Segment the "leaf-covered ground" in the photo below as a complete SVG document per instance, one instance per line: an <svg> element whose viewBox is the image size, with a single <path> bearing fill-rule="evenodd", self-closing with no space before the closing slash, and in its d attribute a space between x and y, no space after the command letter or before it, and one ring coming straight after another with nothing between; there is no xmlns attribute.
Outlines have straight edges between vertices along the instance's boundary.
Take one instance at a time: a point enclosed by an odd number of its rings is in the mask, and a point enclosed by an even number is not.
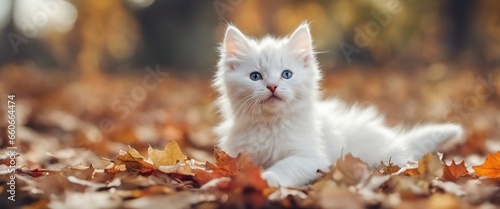
<svg viewBox="0 0 500 209"><path fill-rule="evenodd" d="M144 83L147 71L128 76L100 75L85 79L69 74L42 71L33 66L9 65L0 71L1 114L0 129L2 140L0 162L0 208L264 208L496 208L500 207L500 90L500 70L483 71L467 68L455 68L451 63L434 65L408 73L391 66L369 71L360 67L327 72L324 81L325 96L339 96L349 102L377 105L387 116L389 124L451 121L462 123L467 131L467 139L464 144L442 150L444 154L429 153L418 162L410 163L402 168L389 164L372 169L357 158L349 154L332 165L330 172L318 171L318 179L309 185L298 188L270 188L260 177L261 168L253 164L247 154L232 158L222 151L213 148L217 140L211 129L219 119L212 103L216 96L210 85L210 79L191 76L177 77L173 75L156 77L156 82ZM9 145L7 95L15 94L15 103L16 137L13 145ZM9 191L15 181L13 193Z"/></svg>

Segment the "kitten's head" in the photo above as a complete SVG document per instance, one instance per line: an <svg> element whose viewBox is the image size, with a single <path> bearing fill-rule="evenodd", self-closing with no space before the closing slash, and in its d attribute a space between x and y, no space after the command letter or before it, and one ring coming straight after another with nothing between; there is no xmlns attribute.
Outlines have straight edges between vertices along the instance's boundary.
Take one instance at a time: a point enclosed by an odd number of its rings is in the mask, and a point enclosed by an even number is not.
<svg viewBox="0 0 500 209"><path fill-rule="evenodd" d="M228 26L223 43L220 48L220 60L218 64L218 70L214 84L221 94L219 101L222 105L222 111L230 111L234 114L255 114L275 116L281 113L294 112L312 105L318 94L318 82L321 77L315 57L308 25L304 23L298 27L291 36L281 39L267 37L261 40L255 40L247 37L234 26Z"/></svg>

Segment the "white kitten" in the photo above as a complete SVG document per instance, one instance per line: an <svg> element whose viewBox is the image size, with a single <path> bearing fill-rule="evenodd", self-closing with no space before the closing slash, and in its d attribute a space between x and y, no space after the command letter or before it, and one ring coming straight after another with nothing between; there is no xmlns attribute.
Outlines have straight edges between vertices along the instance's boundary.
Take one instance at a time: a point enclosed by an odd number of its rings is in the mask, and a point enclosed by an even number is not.
<svg viewBox="0 0 500 209"><path fill-rule="evenodd" d="M327 170L342 154L351 153L371 165L390 161L398 165L402 165L411 160L418 160L426 153L434 150L449 139L460 139L463 131L460 125L450 124L426 125L404 132L389 128L384 123L384 118L372 107L365 109L356 106L350 107L338 100L320 101L320 91L318 87L321 76L314 53L308 25L302 23L290 37L282 39L266 38L259 40L250 39L233 26L228 27L220 49L221 55L214 84L220 94L218 103L224 121L215 129L220 138L220 147L233 157L242 152L248 152L256 163L267 169L261 174L271 186L297 186L306 184L317 177L317 169Z"/></svg>

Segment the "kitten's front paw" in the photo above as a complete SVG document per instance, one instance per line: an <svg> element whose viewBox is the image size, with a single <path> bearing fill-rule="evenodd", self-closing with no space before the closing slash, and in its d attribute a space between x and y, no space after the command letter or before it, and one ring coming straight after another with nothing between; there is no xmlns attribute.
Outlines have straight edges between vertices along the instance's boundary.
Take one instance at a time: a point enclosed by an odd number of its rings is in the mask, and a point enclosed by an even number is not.
<svg viewBox="0 0 500 209"><path fill-rule="evenodd" d="M280 179L278 175L274 172L270 171L263 171L261 175L262 178L267 181L269 187L278 187L282 184L280 184Z"/></svg>

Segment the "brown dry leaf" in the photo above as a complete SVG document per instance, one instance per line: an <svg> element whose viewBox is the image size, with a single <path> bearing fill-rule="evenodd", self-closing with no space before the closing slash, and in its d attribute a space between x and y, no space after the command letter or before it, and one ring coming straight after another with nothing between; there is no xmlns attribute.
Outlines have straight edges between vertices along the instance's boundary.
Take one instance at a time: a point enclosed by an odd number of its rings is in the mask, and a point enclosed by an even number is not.
<svg viewBox="0 0 500 209"><path fill-rule="evenodd" d="M472 167L476 173L477 176L483 176L489 178L500 178L500 152L498 152L494 154L488 153L486 160L482 165L478 166L474 166Z"/></svg>
<svg viewBox="0 0 500 209"><path fill-rule="evenodd" d="M26 174L30 176L35 178L50 175L48 174L53 174L57 173L57 171L46 169L40 169L36 168L38 169L27 170L19 169L16 170L17 173Z"/></svg>
<svg viewBox="0 0 500 209"><path fill-rule="evenodd" d="M444 165L444 169L442 179L444 181L455 181L461 177L465 176L465 175L469 174L465 165L465 161L463 161L459 164L456 164L454 160L453 160L449 166L448 165Z"/></svg>
<svg viewBox="0 0 500 209"><path fill-rule="evenodd" d="M162 151L154 149L151 147L148 148L148 154L151 161L155 166L165 166L174 165L178 163L179 162L183 162L185 161L187 157L183 154L179 146L176 141L170 141L165 147Z"/></svg>
<svg viewBox="0 0 500 209"><path fill-rule="evenodd" d="M95 169L92 165L86 168L82 166L68 167L62 168L60 172L62 174L65 176L73 176L77 178L87 180L91 180L95 171Z"/></svg>
<svg viewBox="0 0 500 209"><path fill-rule="evenodd" d="M143 160L145 159L140 155L138 151L131 147L130 147L128 151L119 150L119 155L114 158L111 160L114 164L112 168L107 170L112 173L117 171L128 170L137 171L144 174L146 173L150 173L154 170L156 170L155 166Z"/></svg>
<svg viewBox="0 0 500 209"><path fill-rule="evenodd" d="M382 169L381 172L383 174L393 174L398 172L401 168L400 166L399 168L399 166L392 163L388 164L390 165L385 165L385 163L383 162L381 162Z"/></svg>
<svg viewBox="0 0 500 209"><path fill-rule="evenodd" d="M339 158L336 163L333 170L332 168L333 179L337 181L342 182L348 185L357 185L365 176L369 174L368 169L368 165L359 159L353 156L349 153L344 156L343 158Z"/></svg>
<svg viewBox="0 0 500 209"><path fill-rule="evenodd" d="M437 155L435 154L428 153L425 155L419 160L418 165L418 171L422 176L423 179L429 179L429 180L442 176L443 172L443 166L441 161Z"/></svg>
<svg viewBox="0 0 500 209"><path fill-rule="evenodd" d="M59 173L51 173L51 174L39 177L39 178L34 179L35 184L35 188L39 190L44 192L44 194L52 194L59 195L63 194L68 191L74 191L81 192L85 191L86 187L86 186L75 184L69 181L67 177Z"/></svg>

